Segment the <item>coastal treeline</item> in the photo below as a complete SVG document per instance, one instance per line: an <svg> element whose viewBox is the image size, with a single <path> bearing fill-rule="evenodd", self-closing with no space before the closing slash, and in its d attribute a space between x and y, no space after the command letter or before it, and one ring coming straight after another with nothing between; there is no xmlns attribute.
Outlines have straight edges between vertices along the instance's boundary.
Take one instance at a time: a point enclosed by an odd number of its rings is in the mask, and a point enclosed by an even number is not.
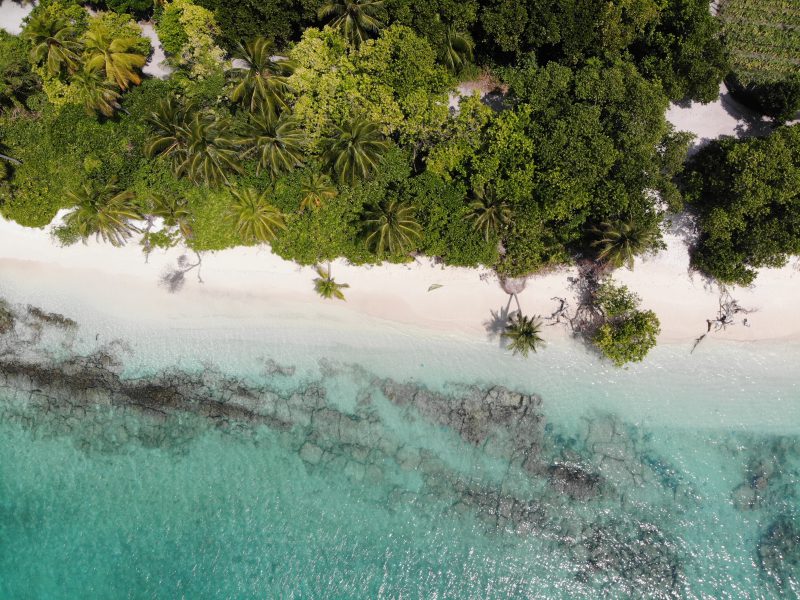
<svg viewBox="0 0 800 600"><path fill-rule="evenodd" d="M343 257L355 264L409 260L416 252L437 257L448 265L491 266L503 277L519 277L578 260L595 261L601 271L634 264L635 256L660 247L664 216L688 208L698 213L702 236L693 264L724 281L748 281L751 267L776 263L796 251L798 232L783 218L788 205L796 212L797 198L791 194L758 203L724 195L720 186L736 184L727 167L768 151L758 144L788 146L791 157L773 164L776 178L797 159L797 135L778 130L773 141L723 142L697 155L684 173L691 136L673 130L664 117L669 101L712 101L731 66L719 23L704 0L434 0L422 3L408 0L109 0L84 6L71 0L42 0L28 17L21 36L0 35L0 154L0 212L26 226L43 227L62 209L70 210L55 234L65 244L95 235L119 245L138 232L146 249L184 243L198 251L269 242L277 254L307 265ZM141 71L154 49L135 19L152 19L171 69L168 78L146 78ZM746 237L770 235L751 223L784 225L786 235L755 255ZM722 215L742 214L727 236Z"/></svg>

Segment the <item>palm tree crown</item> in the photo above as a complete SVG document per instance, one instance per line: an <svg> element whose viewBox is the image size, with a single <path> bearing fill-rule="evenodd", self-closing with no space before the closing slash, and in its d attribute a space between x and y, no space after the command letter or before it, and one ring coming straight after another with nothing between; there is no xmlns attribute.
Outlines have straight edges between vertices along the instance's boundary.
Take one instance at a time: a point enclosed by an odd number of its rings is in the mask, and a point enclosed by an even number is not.
<svg viewBox="0 0 800 600"><path fill-rule="evenodd" d="M268 169L273 178L298 166L302 165L305 136L298 126L296 121L283 115L279 117L267 110L263 110L256 114L252 115L248 124L242 142L258 155L258 173L263 169Z"/></svg>
<svg viewBox="0 0 800 600"><path fill-rule="evenodd" d="M135 197L134 192L117 190L115 180L103 185L90 181L75 190L67 192L67 197L78 206L64 217L66 226L75 231L85 240L92 234L116 246L123 245L137 229L129 221L143 218L134 201Z"/></svg>
<svg viewBox="0 0 800 600"><path fill-rule="evenodd" d="M362 119L355 119L337 128L333 137L323 141L324 148L323 159L329 164L341 183L354 184L358 178L367 178L376 170L389 145L379 130L377 125Z"/></svg>
<svg viewBox="0 0 800 600"><path fill-rule="evenodd" d="M146 119L155 131L145 147L145 154L150 157L159 155L171 158L176 174L188 177L192 182L215 186L228 182L227 173L231 171L242 173L242 169L238 156L239 141L229 133L231 128L227 122L219 119L208 113L196 112L192 115L193 106L183 107L173 98L167 98L159 103L158 108Z"/></svg>
<svg viewBox="0 0 800 600"><path fill-rule="evenodd" d="M660 231L656 222L643 222L630 219L626 221L604 222L597 228L593 230L597 238L591 245L598 249L597 259L613 268L618 268L624 265L633 270L635 256L653 247L657 242Z"/></svg>
<svg viewBox="0 0 800 600"><path fill-rule="evenodd" d="M75 28L67 19L55 17L42 13L33 16L22 34L31 44L30 58L34 64L45 64L50 75L59 75L64 67L70 72L74 72L78 67L80 60L79 53L82 45L75 38L76 32Z"/></svg>
<svg viewBox="0 0 800 600"><path fill-rule="evenodd" d="M363 218L363 225L366 235L366 244L379 255L388 254L395 254L413 249L414 245L421 237L422 229L415 217L416 208L409 202L402 202L396 199L391 199L374 205L365 211Z"/></svg>
<svg viewBox="0 0 800 600"><path fill-rule="evenodd" d="M99 113L106 117L112 117L121 107L119 102L120 94L116 84L105 79L99 69L86 66L73 76L73 83L88 114Z"/></svg>
<svg viewBox="0 0 800 600"><path fill-rule="evenodd" d="M159 193L153 193L150 198L148 214L163 219L164 225L168 228L177 227L185 239L192 238L192 228L190 222L192 215L188 203L185 198L175 195L171 195L167 196Z"/></svg>
<svg viewBox="0 0 800 600"><path fill-rule="evenodd" d="M342 284L338 283L331 276L330 265L327 269L323 269L320 265L314 268L319 276L313 280L316 292L322 297L326 299L333 299L346 300L342 290L350 287L348 284Z"/></svg>
<svg viewBox="0 0 800 600"><path fill-rule="evenodd" d="M232 190L234 201L231 207L231 215L234 220L237 232L246 243L269 242L273 240L278 230L286 228L283 216L275 206L269 203L266 191L260 193L251 187L240 190Z"/></svg>
<svg viewBox="0 0 800 600"><path fill-rule="evenodd" d="M350 43L357 47L364 41L378 32L385 16L384 4L383 0L332 0L321 7L318 12L319 19L330 18L329 25L340 32Z"/></svg>
<svg viewBox="0 0 800 600"><path fill-rule="evenodd" d="M115 38L109 28L102 23L85 33L85 46L88 53L87 67L101 69L109 81L114 81L122 90L126 90L131 83L138 85L141 81L141 77L138 72L146 63L147 57L137 52L131 51L139 41L134 37L119 37Z"/></svg>
<svg viewBox="0 0 800 600"><path fill-rule="evenodd" d="M337 196L336 188L331 181L328 175L321 173L310 172L301 180L301 202L300 207L302 211L309 208L318 208L326 201Z"/></svg>
<svg viewBox="0 0 800 600"><path fill-rule="evenodd" d="M473 191L474 200L470 203L468 216L473 222L474 228L483 233L485 240L489 240L492 236L497 235L507 226L511 219L511 210L508 204L498 199L492 187L487 186Z"/></svg>
<svg viewBox="0 0 800 600"><path fill-rule="evenodd" d="M473 56L474 43L468 35L456 30L451 26L449 26L446 33L444 62L448 69L454 73L458 73L472 60Z"/></svg>
<svg viewBox="0 0 800 600"><path fill-rule="evenodd" d="M287 96L292 90L287 78L293 71L293 64L285 59L274 59L272 55L273 47L272 42L260 37L238 47L238 59L244 62L244 66L233 66L228 72L228 77L235 84L230 95L231 101L241 104L253 113L265 108L270 112L277 114L288 107Z"/></svg>
<svg viewBox="0 0 800 600"><path fill-rule="evenodd" d="M536 352L539 346L544 341L540 334L542 322L538 316L528 317L517 311L512 316L506 326L505 330L501 335L507 342L507 346L515 354L520 354L524 357L527 357L531 351Z"/></svg>

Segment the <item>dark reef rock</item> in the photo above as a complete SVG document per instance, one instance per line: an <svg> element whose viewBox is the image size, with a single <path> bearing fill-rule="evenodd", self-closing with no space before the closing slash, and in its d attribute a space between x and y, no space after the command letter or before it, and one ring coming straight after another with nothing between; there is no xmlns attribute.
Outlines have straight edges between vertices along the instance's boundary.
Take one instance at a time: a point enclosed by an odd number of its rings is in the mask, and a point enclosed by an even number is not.
<svg viewBox="0 0 800 600"><path fill-rule="evenodd" d="M787 516L781 516L771 524L760 540L757 550L760 565L765 575L780 588L788 588L788 581L793 579L795 587L800 585L800 528L794 518Z"/></svg>
<svg viewBox="0 0 800 600"><path fill-rule="evenodd" d="M554 464L547 468L550 481L554 488L559 492L565 494L574 499L582 500L586 500L591 498L598 494L602 479L598 474L589 472L582 468L576 465L566 464Z"/></svg>

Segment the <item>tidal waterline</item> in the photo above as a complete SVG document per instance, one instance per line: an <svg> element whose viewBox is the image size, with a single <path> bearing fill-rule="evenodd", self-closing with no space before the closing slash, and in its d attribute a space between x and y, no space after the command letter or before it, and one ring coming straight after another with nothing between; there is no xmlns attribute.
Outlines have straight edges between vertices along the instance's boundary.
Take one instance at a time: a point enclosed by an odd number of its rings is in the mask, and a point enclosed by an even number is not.
<svg viewBox="0 0 800 600"><path fill-rule="evenodd" d="M367 323L349 329L342 324L209 323L207 327L165 327L83 315L75 323L14 304L14 326L2 336L0 513L0 596L12 598L501 597L791 597L798 594L800 429L798 389L793 374L800 348L790 345L702 345L690 358L686 347L663 347L647 363L625 371L612 371L571 341L558 342L530 361L513 360L494 346Z"/></svg>

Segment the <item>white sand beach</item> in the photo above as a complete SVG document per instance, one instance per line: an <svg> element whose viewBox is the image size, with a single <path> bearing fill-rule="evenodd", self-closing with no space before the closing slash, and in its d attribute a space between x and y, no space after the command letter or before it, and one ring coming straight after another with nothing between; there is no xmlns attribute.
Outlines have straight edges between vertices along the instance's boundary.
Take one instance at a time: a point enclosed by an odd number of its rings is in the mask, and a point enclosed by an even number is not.
<svg viewBox="0 0 800 600"><path fill-rule="evenodd" d="M185 253L192 263L195 255L179 248L153 252L147 262L138 244L117 248L94 241L61 248L45 230L29 229L4 220L0 222L0 297L6 282L24 280L37 297L31 301L45 302L50 311L65 306L80 306L133 319L161 320L187 327L203 327L212 319L278 318L283 315L353 322L368 316L391 324L455 334L477 340L487 338L486 321L510 300L490 270L442 267L425 258L409 264L357 267L338 261L331 266L336 281L349 284L346 302L320 299L313 289L314 270L276 257L267 247L240 248L202 255L201 284L194 271L187 274L185 287L171 294L159 281L163 273L176 265L179 256ZM719 287L688 271L688 250L679 234L667 233L668 249L638 262L633 272L622 268L614 276L642 296L643 306L656 311L662 322L662 342L689 342L706 330L706 320L716 317L720 293ZM794 265L761 271L753 288L729 290L742 306L755 311L747 316L748 327L737 317L737 324L710 336L730 340L779 340L800 339L800 320L795 312L800 294L800 273ZM519 297L524 313L548 316L559 306L556 297L567 298L573 308L576 304L570 278L575 276L575 269L566 269L530 278ZM566 327L546 327L546 337L567 335ZM435 283L442 287L429 291Z"/></svg>

